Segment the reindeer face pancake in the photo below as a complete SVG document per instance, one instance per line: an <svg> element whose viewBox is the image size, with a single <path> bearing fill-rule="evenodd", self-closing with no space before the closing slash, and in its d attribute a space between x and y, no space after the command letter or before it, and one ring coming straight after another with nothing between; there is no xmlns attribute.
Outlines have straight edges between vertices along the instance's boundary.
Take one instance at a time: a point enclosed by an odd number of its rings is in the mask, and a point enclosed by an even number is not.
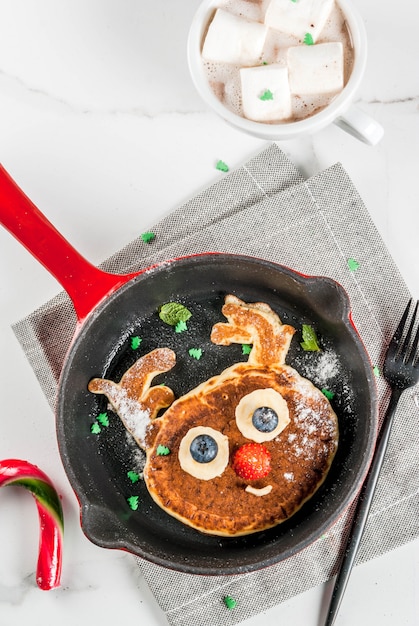
<svg viewBox="0 0 419 626"><path fill-rule="evenodd" d="M223 312L229 322L213 326L211 339L216 344L248 343L253 345L248 362L235 364L192 390L171 404L162 417L156 418L156 407L168 406L173 399L168 388L149 388L152 376L173 366L175 356L167 349L155 350L134 365L118 384L100 379L91 380L89 390L107 395L124 424L147 454L144 477L149 492L160 507L186 524L206 533L217 535L234 536L260 531L280 523L294 514L317 489L326 476L336 450L338 435L337 419L328 401L321 392L284 362L294 331L292 327L284 325L268 305L261 303L247 304L233 296L227 296ZM149 413L146 433L135 427L133 405L143 415ZM128 417L119 401L120 397L131 398L133 404ZM159 445L169 449L170 455L158 455ZM141 377L142 382L133 394L133 381Z"/></svg>

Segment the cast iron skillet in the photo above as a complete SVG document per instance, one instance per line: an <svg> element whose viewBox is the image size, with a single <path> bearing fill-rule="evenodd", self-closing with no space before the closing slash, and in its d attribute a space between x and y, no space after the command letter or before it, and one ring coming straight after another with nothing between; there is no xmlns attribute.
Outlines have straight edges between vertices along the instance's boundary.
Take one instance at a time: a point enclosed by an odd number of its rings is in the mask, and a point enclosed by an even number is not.
<svg viewBox="0 0 419 626"><path fill-rule="evenodd" d="M91 541L103 547L123 549L161 565L187 573L214 575L235 574L252 571L280 561L296 553L320 537L342 514L354 498L361 485L371 459L377 428L376 396L371 364L351 320L349 300L341 286L329 278L304 276L285 267L256 258L226 254L201 254L166 262L136 274L118 276L102 272L88 263L61 236L0 167L0 216L2 223L61 283L73 301L78 319L78 326L60 378L56 418L58 442L64 468L80 503L82 528ZM321 354L304 352L300 346L301 334L296 332L286 361L319 386L323 385L335 393L332 403L339 418L340 438L338 451L326 480L316 494L289 520L268 531L237 538L211 537L189 528L162 511L152 500L142 482L133 484L126 474L131 470L140 471L145 457L107 406L104 397L89 393L86 386L92 377L99 376L117 380L139 356L157 347L168 346L177 353L177 364L172 371L155 379L156 384L165 381L179 396L233 363L246 359L239 346L224 347L212 345L208 338L213 324L222 320L221 307L226 293L232 293L247 301L267 301L284 321L300 329L304 322L314 327L321 341ZM157 309L167 301L180 301L192 311L187 333L178 334L158 319ZM96 435L90 430L99 413L108 411L111 424ZM201 347L204 357L194 362L188 354L189 347ZM139 508L133 512L126 500L132 495L139 495ZM132 349L132 336L142 336L139 352Z"/></svg>

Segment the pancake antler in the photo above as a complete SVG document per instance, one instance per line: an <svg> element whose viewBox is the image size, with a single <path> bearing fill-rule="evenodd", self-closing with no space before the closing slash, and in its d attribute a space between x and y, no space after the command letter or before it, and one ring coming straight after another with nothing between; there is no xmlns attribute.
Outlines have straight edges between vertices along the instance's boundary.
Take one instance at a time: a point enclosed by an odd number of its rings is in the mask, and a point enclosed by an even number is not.
<svg viewBox="0 0 419 626"><path fill-rule="evenodd" d="M211 337L212 342L219 345L229 345L233 343L244 343L253 345L248 361L251 365L280 365L284 363L295 329L288 325L284 325L276 313L266 303L246 303L233 295L227 295L222 311L229 323L218 323L213 326Z"/></svg>
<svg viewBox="0 0 419 626"><path fill-rule="evenodd" d="M170 406L174 400L174 393L169 387L158 385L160 386L149 387L153 379L157 374L168 371L173 368L176 362L175 352L167 348L158 348L138 359L124 374L118 384L108 379L94 378L89 382L88 388L91 392L105 395L117 413L126 428L133 436L140 447L146 448L145 438L147 429L151 422L157 415L160 409Z"/></svg>

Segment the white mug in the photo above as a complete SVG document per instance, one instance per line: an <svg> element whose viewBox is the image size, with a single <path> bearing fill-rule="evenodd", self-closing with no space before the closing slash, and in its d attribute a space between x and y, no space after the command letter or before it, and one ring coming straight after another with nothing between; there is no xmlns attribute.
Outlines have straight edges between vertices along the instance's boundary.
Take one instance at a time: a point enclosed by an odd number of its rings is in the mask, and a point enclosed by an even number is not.
<svg viewBox="0 0 419 626"><path fill-rule="evenodd" d="M344 14L350 31L354 53L354 61L352 71L347 83L341 92L322 110L307 118L295 121L269 124L250 120L240 116L225 107L212 91L207 79L201 54L204 37L210 20L220 2L216 0L203 0L194 16L189 32L187 48L188 63L191 77L198 92L207 105L231 125L256 137L271 140L287 140L313 133L333 123L358 139L370 145L375 145L381 140L384 130L380 124L353 104L356 94L364 75L367 57L367 38L364 22L349 0L337 0L338 5Z"/></svg>

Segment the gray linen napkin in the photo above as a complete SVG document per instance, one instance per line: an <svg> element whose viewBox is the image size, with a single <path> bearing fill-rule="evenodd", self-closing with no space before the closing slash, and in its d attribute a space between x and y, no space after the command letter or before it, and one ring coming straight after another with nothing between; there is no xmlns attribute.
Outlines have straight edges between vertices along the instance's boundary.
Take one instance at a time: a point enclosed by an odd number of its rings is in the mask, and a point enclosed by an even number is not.
<svg viewBox="0 0 419 626"><path fill-rule="evenodd" d="M122 272L143 268L155 262L197 252L213 251L237 253L262 257L285 265L306 274L328 276L338 281L347 291L351 300L353 319L373 362L380 370L386 347L409 296L406 286L372 222L360 197L342 166L337 164L305 181L285 155L273 144L174 211L154 227L156 239L148 246L139 238L103 264L103 269ZM336 573L345 536L353 513L351 508L323 537L295 556L258 572L233 576L206 577L174 572L140 559L138 565L172 626L228 625L237 623L327 580ZM419 477L417 458L419 435L416 422L419 411L419 391L417 387L403 394L389 449L357 561L364 562L419 536ZM68 297L62 293L13 327L24 350L52 407L62 363L75 326L75 317ZM377 380L380 414L384 412L388 399L388 387L379 374ZM238 602L234 610L228 610L221 599L229 594Z"/></svg>

